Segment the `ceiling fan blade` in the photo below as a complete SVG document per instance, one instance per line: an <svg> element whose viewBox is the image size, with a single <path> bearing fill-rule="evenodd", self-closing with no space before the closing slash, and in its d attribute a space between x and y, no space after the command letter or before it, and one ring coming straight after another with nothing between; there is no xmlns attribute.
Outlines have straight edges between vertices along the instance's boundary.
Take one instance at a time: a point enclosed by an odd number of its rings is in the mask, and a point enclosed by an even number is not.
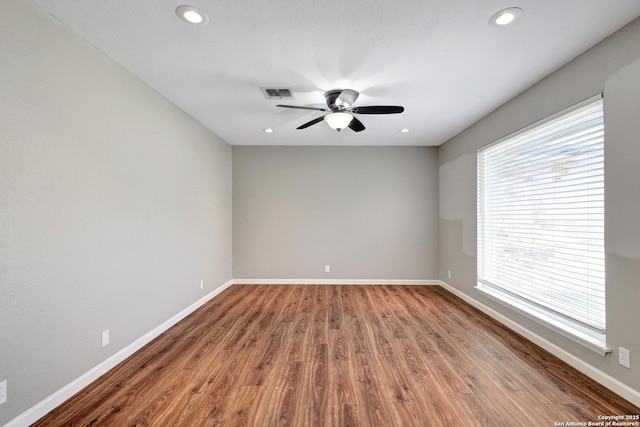
<svg viewBox="0 0 640 427"><path fill-rule="evenodd" d="M360 132L366 129L362 122L356 118L354 116L353 118L349 124L349 128L356 132Z"/></svg>
<svg viewBox="0 0 640 427"><path fill-rule="evenodd" d="M325 116L321 116L298 127L296 128L299 129L304 129L315 124L320 122L323 121L324 117Z"/></svg>
<svg viewBox="0 0 640 427"><path fill-rule="evenodd" d="M364 106L362 107L356 107L350 110L351 112L359 114L395 114L404 112L404 107L400 106Z"/></svg>
<svg viewBox="0 0 640 427"><path fill-rule="evenodd" d="M347 108L354 104L360 94L357 91L349 89L344 89L340 93L335 102L335 104L342 107Z"/></svg>
<svg viewBox="0 0 640 427"><path fill-rule="evenodd" d="M286 105L278 104L280 105L276 105L276 107L288 108L295 109L313 110L322 111L329 111L325 108L315 107L295 106L291 105Z"/></svg>

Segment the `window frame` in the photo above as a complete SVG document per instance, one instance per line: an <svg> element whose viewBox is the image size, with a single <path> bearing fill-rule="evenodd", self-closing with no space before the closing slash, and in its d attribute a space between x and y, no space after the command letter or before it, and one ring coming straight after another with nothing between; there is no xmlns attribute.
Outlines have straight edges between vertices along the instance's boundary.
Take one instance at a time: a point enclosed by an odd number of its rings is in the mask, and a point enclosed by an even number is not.
<svg viewBox="0 0 640 427"><path fill-rule="evenodd" d="M591 327L586 326L579 321L566 317L521 296L515 295L497 285L490 285L481 275L483 258L486 252L482 248L484 237L483 205L484 199L481 162L482 160L481 153L497 145L509 142L526 133L541 127L553 121L596 102L603 102L603 94L598 94L561 111L534 123L482 147L477 150L477 187L476 191L477 199L477 243L478 247L477 258L477 279L476 288L477 292L550 329L604 356L612 351L606 344L606 330L598 331ZM604 121L604 105L602 105L602 113Z"/></svg>

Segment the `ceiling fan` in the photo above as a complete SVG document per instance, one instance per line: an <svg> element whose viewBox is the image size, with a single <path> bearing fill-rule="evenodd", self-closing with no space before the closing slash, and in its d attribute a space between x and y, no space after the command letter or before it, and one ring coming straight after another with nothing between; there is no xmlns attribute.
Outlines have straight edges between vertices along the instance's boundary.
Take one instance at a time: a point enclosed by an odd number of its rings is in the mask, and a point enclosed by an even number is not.
<svg viewBox="0 0 640 427"><path fill-rule="evenodd" d="M304 129L324 120L333 129L339 131L347 127L351 128L353 131L358 132L365 130L365 125L352 114L395 114L404 112L404 107L400 106L373 106L351 107L360 94L356 90L345 89L343 90L331 90L324 93L325 100L328 108L311 107L287 105L277 105L277 107L320 111L329 112L329 114L323 115L300 126L296 129Z"/></svg>

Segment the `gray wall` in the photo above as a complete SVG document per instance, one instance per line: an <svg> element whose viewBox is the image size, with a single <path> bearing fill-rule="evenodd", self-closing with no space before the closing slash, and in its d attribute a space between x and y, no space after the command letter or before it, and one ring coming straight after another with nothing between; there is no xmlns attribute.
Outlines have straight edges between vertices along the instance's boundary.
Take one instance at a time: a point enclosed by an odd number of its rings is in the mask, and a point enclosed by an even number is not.
<svg viewBox="0 0 640 427"><path fill-rule="evenodd" d="M433 147L263 147L233 146L233 273L235 279L436 279L438 272L437 149ZM324 273L325 264L331 265L331 273Z"/></svg>
<svg viewBox="0 0 640 427"><path fill-rule="evenodd" d="M27 0L2 0L0 8L0 380L7 379L9 401L0 407L0 425L7 422L221 285L231 279L231 147ZM101 349L100 333L110 328L112 344ZM200 290L200 279L205 279L205 290Z"/></svg>
<svg viewBox="0 0 640 427"><path fill-rule="evenodd" d="M640 325L640 287L637 282L640 275L640 169L637 165L640 154L640 48L640 20L636 20L621 30L538 83L440 147L439 152L440 178L440 277L461 292L516 322L592 366L640 392L640 341L637 330ZM602 91L605 91L605 145L607 288L607 342L614 352L605 358L546 329L475 292L476 276L476 149ZM618 345L631 350L631 370L618 366ZM447 278L447 270L452 270L452 279Z"/></svg>

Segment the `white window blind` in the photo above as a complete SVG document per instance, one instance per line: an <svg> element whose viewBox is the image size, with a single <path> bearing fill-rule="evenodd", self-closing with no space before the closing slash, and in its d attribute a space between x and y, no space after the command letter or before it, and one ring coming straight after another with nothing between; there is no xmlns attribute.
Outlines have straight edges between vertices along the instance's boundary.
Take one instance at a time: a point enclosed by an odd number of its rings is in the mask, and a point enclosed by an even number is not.
<svg viewBox="0 0 640 427"><path fill-rule="evenodd" d="M572 109L480 150L478 154L478 287L503 296L505 301L526 304L543 317L548 314L603 336L605 332L604 180L604 127L602 98L598 96Z"/></svg>

